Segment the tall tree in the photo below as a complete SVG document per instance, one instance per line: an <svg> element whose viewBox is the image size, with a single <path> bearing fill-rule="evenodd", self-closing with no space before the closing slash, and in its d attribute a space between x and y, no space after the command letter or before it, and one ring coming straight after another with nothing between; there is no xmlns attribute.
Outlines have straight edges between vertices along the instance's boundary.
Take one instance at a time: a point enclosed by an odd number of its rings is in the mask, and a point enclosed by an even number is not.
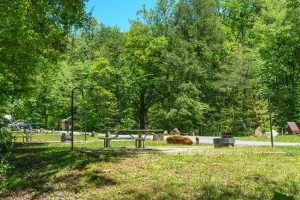
<svg viewBox="0 0 300 200"><path fill-rule="evenodd" d="M84 1L80 0L71 1L59 0L54 1L16 0L18 1L3 0L0 3L0 55L1 62L0 67L0 100L3 104L3 99L16 94L25 94L34 88L35 76L42 71L46 73L52 67L47 63L55 63L61 54L65 49L68 42L68 36L74 28L82 27L87 21L87 16L85 13L85 6Z"/></svg>

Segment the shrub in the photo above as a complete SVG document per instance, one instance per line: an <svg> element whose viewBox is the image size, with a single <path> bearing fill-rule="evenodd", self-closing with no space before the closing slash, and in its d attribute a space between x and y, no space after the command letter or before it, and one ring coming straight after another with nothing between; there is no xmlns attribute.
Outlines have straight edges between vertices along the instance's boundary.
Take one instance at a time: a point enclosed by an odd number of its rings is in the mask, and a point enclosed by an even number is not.
<svg viewBox="0 0 300 200"><path fill-rule="evenodd" d="M3 173L7 167L7 160L11 153L13 146L13 138L12 133L5 128L0 128L0 173Z"/></svg>

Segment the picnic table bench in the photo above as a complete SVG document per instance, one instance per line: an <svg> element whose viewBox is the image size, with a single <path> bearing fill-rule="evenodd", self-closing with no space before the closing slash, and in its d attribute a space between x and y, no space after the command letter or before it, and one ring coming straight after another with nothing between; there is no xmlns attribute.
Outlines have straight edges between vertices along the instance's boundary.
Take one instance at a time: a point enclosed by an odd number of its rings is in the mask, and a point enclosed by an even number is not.
<svg viewBox="0 0 300 200"><path fill-rule="evenodd" d="M139 130L139 129L132 130L128 129L105 129L101 131L104 131L105 133L105 137L103 138L98 138L104 140L104 148L111 148L111 141L114 140L134 140L135 142L135 147L138 148L144 148L145 146L145 144L144 143L147 136L154 133L160 133L164 131L162 130L147 130L143 129ZM120 135L127 135L131 137L123 138L118 136ZM138 136L134 136L133 134L135 133L139 135ZM116 134L113 136L111 136L111 134Z"/></svg>
<svg viewBox="0 0 300 200"><path fill-rule="evenodd" d="M26 133L22 133L23 144L24 143L28 143L32 142L32 137L33 133L29 132L24 132Z"/></svg>
<svg viewBox="0 0 300 200"><path fill-rule="evenodd" d="M32 142L32 137L33 133L31 129L28 129L24 128L22 133L21 133L23 141L23 143L28 143Z"/></svg>

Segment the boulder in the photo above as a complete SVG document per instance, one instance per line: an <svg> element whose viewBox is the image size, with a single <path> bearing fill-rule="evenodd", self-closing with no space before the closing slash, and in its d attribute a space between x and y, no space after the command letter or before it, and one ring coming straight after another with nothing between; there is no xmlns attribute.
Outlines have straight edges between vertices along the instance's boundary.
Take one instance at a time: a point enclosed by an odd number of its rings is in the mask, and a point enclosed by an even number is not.
<svg viewBox="0 0 300 200"><path fill-rule="evenodd" d="M167 143L172 144L179 144L188 145L192 145L193 143L191 139L190 138L178 135L175 135L167 138Z"/></svg>
<svg viewBox="0 0 300 200"><path fill-rule="evenodd" d="M257 127L254 134L256 136L254 137L259 137L263 136L263 134L260 127Z"/></svg>
<svg viewBox="0 0 300 200"><path fill-rule="evenodd" d="M180 130L179 132L178 128L176 128L172 130L172 134L175 135L180 135Z"/></svg>
<svg viewBox="0 0 300 200"><path fill-rule="evenodd" d="M158 134L153 134L153 140L159 141L163 141L164 139L164 134L160 133Z"/></svg>
<svg viewBox="0 0 300 200"><path fill-rule="evenodd" d="M169 134L167 130L164 130L163 134L166 135L168 135Z"/></svg>
<svg viewBox="0 0 300 200"><path fill-rule="evenodd" d="M273 133L273 137L276 137L280 134L275 130L273 130L272 133ZM271 132L269 131L270 132L266 132L265 135L266 137L271 138Z"/></svg>
<svg viewBox="0 0 300 200"><path fill-rule="evenodd" d="M91 137L97 137L98 135L99 134L94 131L93 132L92 130Z"/></svg>

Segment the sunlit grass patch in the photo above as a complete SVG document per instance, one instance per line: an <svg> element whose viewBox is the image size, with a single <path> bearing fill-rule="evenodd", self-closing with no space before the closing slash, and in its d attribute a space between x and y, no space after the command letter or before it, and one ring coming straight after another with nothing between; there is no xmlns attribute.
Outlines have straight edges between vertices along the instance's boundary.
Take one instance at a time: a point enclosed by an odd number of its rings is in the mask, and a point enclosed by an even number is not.
<svg viewBox="0 0 300 200"><path fill-rule="evenodd" d="M277 142L300 142L300 134L296 135L280 135L276 137L274 137L274 141ZM243 137L235 137L236 140L242 140L259 141L270 141L270 138L268 138L264 136L260 137L250 136L245 136Z"/></svg>
<svg viewBox="0 0 300 200"><path fill-rule="evenodd" d="M32 133L30 134L31 138L31 142L60 142L61 140L61 134L57 133ZM16 132L15 134L14 132L15 139L16 137L16 142L23 142L23 138L24 134L21 132ZM85 141L85 137L83 133L80 135L74 135L74 141L78 141L82 142ZM98 139L99 138L92 137L89 135L87 135L86 138L87 141L97 141Z"/></svg>

